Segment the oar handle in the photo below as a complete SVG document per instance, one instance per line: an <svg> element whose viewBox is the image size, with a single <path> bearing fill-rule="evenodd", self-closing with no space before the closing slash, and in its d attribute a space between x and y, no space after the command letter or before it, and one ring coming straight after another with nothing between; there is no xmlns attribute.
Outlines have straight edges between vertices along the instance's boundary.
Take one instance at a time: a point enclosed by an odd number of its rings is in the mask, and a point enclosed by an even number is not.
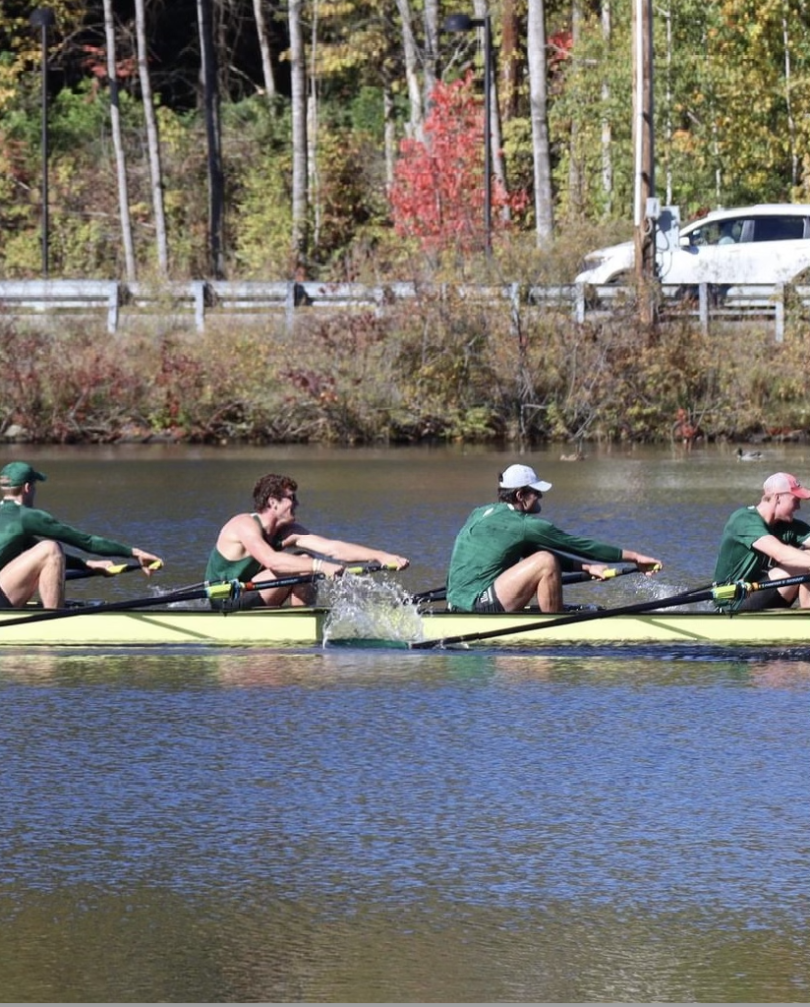
<svg viewBox="0 0 810 1007"><path fill-rule="evenodd" d="M130 572L146 569L152 572L162 569L164 563L160 560L156 560L144 567L137 563L127 563L113 564L107 567L88 567L70 569L66 571L65 580L83 579L98 576L111 577Z"/></svg>
<svg viewBox="0 0 810 1007"><path fill-rule="evenodd" d="M282 587L318 581L326 578L326 574L320 572L302 575L293 575L289 577L257 582L250 581L244 582L232 581L208 584L209 598L235 597L243 591L260 591L277 587ZM377 572L384 570L397 570L396 566L392 564L381 564L373 562L348 565L343 568L344 572L354 575L360 575ZM235 592L228 596L227 591Z"/></svg>
<svg viewBox="0 0 810 1007"><path fill-rule="evenodd" d="M604 570L601 578L595 577L583 571L576 571L562 572L561 577L563 585L588 582L589 583L602 579L611 579L640 571L636 564L628 564L630 565ZM436 602L446 600L446 586L442 586L416 593L411 596L411 602L415 604ZM661 568L657 565L654 572Z"/></svg>

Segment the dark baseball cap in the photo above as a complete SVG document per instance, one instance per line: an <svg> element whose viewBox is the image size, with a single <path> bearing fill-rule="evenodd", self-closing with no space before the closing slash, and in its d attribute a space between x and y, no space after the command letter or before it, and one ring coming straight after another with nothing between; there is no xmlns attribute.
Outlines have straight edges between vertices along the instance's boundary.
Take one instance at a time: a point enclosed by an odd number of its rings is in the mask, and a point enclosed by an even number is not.
<svg viewBox="0 0 810 1007"><path fill-rule="evenodd" d="M16 461L7 464L0 472L0 488L13 488L21 486L27 483L33 483L39 481L46 481L47 476L35 470L30 464L20 461Z"/></svg>

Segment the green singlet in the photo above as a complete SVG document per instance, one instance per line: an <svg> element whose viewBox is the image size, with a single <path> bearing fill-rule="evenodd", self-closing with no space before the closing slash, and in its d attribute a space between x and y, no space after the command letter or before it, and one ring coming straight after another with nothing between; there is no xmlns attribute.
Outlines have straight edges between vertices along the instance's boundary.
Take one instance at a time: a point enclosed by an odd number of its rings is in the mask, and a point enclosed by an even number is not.
<svg viewBox="0 0 810 1007"><path fill-rule="evenodd" d="M261 563L249 555L237 560L229 560L222 556L215 546L210 553L205 573L205 580L209 582L224 582L233 580L246 581L251 581L262 568ZM282 538L279 534L271 544L273 548L279 549ZM258 514L250 514L259 526L263 535L264 533Z"/></svg>
<svg viewBox="0 0 810 1007"><path fill-rule="evenodd" d="M545 519L516 510L505 502L478 507L472 512L456 538L447 579L447 601L455 610L472 611L479 595L490 587L500 574L522 559L542 549L563 550L596 562L614 562L622 560L622 549L602 542L568 534ZM563 570L575 570L578 565L562 556L560 560Z"/></svg>
<svg viewBox="0 0 810 1007"><path fill-rule="evenodd" d="M0 569L43 539L54 540L78 548L95 555L115 557L132 557L132 548L117 541L94 535L89 535L59 521L47 512L22 505L11 499L0 500Z"/></svg>

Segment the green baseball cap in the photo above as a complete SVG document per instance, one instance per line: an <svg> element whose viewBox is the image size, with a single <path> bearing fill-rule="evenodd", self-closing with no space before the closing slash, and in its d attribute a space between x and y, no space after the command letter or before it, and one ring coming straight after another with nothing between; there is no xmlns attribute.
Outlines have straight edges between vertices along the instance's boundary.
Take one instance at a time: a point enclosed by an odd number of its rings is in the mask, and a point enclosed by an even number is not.
<svg viewBox="0 0 810 1007"><path fill-rule="evenodd" d="M33 483L37 481L46 481L47 476L35 470L30 464L20 461L8 463L0 472L0 488L12 488L21 486L27 483Z"/></svg>

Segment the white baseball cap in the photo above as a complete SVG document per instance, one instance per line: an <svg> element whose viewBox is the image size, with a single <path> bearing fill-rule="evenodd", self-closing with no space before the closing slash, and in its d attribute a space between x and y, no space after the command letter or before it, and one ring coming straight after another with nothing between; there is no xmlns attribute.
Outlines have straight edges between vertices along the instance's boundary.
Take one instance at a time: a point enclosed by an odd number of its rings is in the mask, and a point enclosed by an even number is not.
<svg viewBox="0 0 810 1007"><path fill-rule="evenodd" d="M546 492L552 488L552 483L540 480L533 469L525 465L515 464L510 466L500 475L499 486L503 489L518 489L526 487L542 492Z"/></svg>

